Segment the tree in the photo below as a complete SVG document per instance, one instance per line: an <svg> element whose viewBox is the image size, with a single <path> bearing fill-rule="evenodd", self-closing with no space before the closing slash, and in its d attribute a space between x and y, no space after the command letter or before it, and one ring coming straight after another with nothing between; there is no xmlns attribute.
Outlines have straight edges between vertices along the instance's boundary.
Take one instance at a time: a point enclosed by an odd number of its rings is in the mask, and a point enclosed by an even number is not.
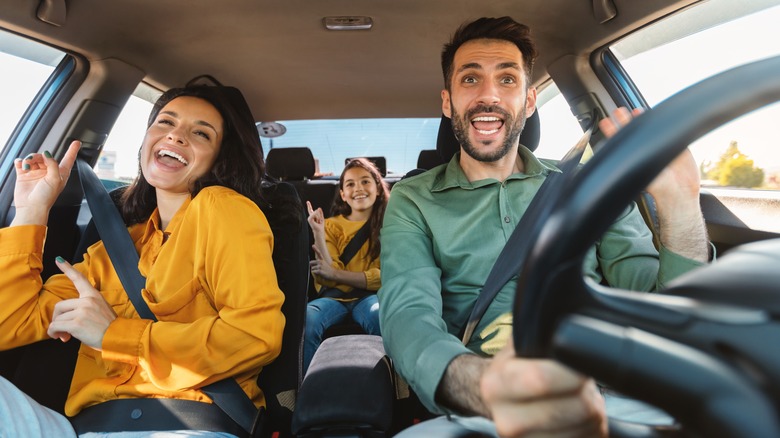
<svg viewBox="0 0 780 438"><path fill-rule="evenodd" d="M716 164L706 171L706 175L708 179L715 180L722 186L742 187L749 188L761 186L764 180L764 173L763 169L756 167L753 160L739 150L738 145L736 141L732 141L725 152Z"/></svg>

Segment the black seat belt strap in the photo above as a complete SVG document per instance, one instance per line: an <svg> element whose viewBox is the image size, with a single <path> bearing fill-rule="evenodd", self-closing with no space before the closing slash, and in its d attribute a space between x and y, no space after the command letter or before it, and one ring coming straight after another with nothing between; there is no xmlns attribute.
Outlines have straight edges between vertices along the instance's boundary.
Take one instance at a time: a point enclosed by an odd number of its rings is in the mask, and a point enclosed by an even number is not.
<svg viewBox="0 0 780 438"><path fill-rule="evenodd" d="M367 240L369 236L369 218L348 243L339 257L340 260L345 267Z"/></svg>
<svg viewBox="0 0 780 438"><path fill-rule="evenodd" d="M125 223L110 196L87 162L78 158L77 165L81 185L88 203L97 231L103 242L110 259L130 300L141 318L155 320L157 319L141 296L141 290L145 287L146 279L140 273L138 267L139 257L134 244L127 230Z"/></svg>
<svg viewBox="0 0 780 438"><path fill-rule="evenodd" d="M77 159L77 167L81 184L97 230L128 297L142 319L158 320L142 297L141 292L145 285L145 279L138 270L139 256L125 224L110 196L87 162L82 159ZM229 417L249 433L253 433L253 428L258 411L254 404L233 378L227 378L201 388Z"/></svg>
<svg viewBox="0 0 780 438"><path fill-rule="evenodd" d="M542 204L548 197L547 193L557 190L573 174L581 159L597 120L593 117L589 126L573 148L569 150L559 164L560 172L551 172L542 184L526 210L526 214L520 219L494 264L477 299L467 322L461 331L463 344L467 345L482 317L493 300L500 290L513 276L517 275L524 262L530 240L523 236L536 234L541 230L531 228L529 224L536 224L539 228L543 222L536 218L548 216L553 207L550 203Z"/></svg>

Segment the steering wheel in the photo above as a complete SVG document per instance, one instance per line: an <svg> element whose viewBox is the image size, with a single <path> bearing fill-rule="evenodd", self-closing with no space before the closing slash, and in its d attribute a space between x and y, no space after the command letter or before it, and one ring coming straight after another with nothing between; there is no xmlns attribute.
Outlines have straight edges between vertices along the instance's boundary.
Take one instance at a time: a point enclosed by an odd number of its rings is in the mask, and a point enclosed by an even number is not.
<svg viewBox="0 0 780 438"><path fill-rule="evenodd" d="M553 205L529 251L520 274L514 308L514 340L519 356L553 358L627 395L664 409L680 423L679 435L759 437L780 436L780 270L780 238L737 247L717 261L678 278L667 289L650 294L605 287L583 278L582 267L586 252L644 187L693 141L721 124L780 99L780 56L731 69L684 90L643 114L607 141L596 155L570 178L561 181ZM636 429L615 427L613 434L637 436ZM638 432L644 436L669 436L664 432Z"/></svg>

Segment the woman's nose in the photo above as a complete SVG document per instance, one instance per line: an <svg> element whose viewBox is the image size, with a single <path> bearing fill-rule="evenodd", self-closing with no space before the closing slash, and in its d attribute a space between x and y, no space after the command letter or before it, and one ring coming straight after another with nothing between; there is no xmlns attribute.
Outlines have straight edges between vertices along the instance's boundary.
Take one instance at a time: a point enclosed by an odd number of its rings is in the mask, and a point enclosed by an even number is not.
<svg viewBox="0 0 780 438"><path fill-rule="evenodd" d="M186 138L182 131L181 127L173 127L168 133L167 138L171 141L175 143L184 144L186 143Z"/></svg>

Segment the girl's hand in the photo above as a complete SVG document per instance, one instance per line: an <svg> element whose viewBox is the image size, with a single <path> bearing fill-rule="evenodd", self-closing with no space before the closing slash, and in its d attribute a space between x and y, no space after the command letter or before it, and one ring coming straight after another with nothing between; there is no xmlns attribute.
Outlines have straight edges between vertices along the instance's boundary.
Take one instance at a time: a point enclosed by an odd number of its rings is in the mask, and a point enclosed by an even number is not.
<svg viewBox="0 0 780 438"><path fill-rule="evenodd" d="M324 223L325 221L324 214L321 208L314 210L310 202L306 201L307 208L309 216L307 220L314 234L321 233L324 237Z"/></svg>
<svg viewBox="0 0 780 438"><path fill-rule="evenodd" d="M59 165L48 152L31 154L22 159L16 159L14 163L17 178L14 193L14 201L17 213L11 225L47 225L49 211L66 184L75 161L81 144L79 141L73 141Z"/></svg>
<svg viewBox="0 0 780 438"><path fill-rule="evenodd" d="M330 264L318 258L309 262L311 271L313 275L316 275L324 279L332 281L336 281L337 270Z"/></svg>
<svg viewBox="0 0 780 438"><path fill-rule="evenodd" d="M79 298L70 299L61 301L55 305L52 320L46 333L51 337L66 342L73 337L77 338L83 343L97 350L101 350L103 338L110 324L117 317L112 308L105 299L92 285L85 276L75 269L61 257L57 257L56 264L73 283L79 292Z"/></svg>

